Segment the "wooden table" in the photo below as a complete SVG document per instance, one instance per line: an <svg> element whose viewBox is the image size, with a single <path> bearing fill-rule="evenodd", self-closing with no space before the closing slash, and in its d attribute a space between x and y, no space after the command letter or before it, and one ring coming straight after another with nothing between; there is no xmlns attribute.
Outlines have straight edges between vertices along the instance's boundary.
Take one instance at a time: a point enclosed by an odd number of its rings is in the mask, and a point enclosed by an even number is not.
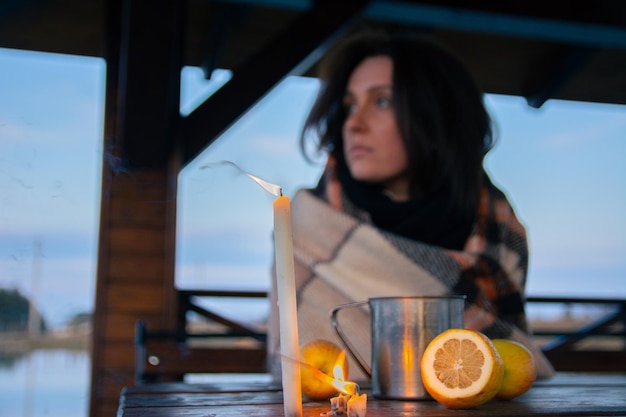
<svg viewBox="0 0 626 417"><path fill-rule="evenodd" d="M546 381L539 381L527 393L510 401L493 400L475 409L463 410L448 410L434 401L404 401L375 399L367 389L363 391L368 393L368 417L411 416L612 416L626 416L626 374L574 374L564 373ZM283 416L282 393L279 386L260 383L235 382L198 384L174 383L148 384L124 388L121 395L118 417L174 417L179 416L192 417ZM329 401L315 402L304 401L302 414L307 417L317 417L331 409Z"/></svg>

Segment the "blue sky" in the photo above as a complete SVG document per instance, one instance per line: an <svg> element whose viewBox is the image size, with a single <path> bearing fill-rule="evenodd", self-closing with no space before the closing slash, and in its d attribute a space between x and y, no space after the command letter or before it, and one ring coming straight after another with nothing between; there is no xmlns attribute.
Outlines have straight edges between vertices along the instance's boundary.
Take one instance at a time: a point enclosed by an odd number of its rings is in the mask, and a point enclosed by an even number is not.
<svg viewBox="0 0 626 417"><path fill-rule="evenodd" d="M34 297L54 324L93 306L102 143L104 87L104 62L97 59L0 49L0 287L17 288ZM532 294L626 296L626 134L626 108L622 106L549 101L539 110L531 108L520 97L488 96L486 101L498 126L499 143L486 159L486 166L494 181L505 190L529 232L531 252L528 292ZM179 181L179 223L177 281L180 287L268 287L271 256L272 196L232 168L206 166L226 159L255 175L281 186L290 197L298 187L314 185L322 165L307 165L298 153L298 134L317 87L316 80L290 77L276 88L182 172ZM184 114L214 87L203 80L198 69L186 69L183 74L182 108Z"/></svg>

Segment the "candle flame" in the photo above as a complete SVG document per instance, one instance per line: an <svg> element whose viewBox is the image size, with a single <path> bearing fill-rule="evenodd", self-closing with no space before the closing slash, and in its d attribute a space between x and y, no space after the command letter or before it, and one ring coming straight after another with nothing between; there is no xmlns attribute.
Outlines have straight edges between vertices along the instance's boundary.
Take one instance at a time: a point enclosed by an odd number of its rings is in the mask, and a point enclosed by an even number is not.
<svg viewBox="0 0 626 417"><path fill-rule="evenodd" d="M344 349L338 357L333 368L333 376L328 375L318 370L314 373L319 379L323 380L333 386L339 392L344 394L355 395L358 391L358 387L356 383L350 381L346 381L343 373L343 369L346 358L346 353Z"/></svg>
<svg viewBox="0 0 626 417"><path fill-rule="evenodd" d="M201 169L208 168L219 165L231 165L254 181L259 185L266 191L276 196L282 196L282 187L278 185L271 183L260 178L245 171L238 166L234 163L230 161L221 161L217 162L209 163L202 166Z"/></svg>
<svg viewBox="0 0 626 417"><path fill-rule="evenodd" d="M340 393L350 395L359 395L360 389L357 383L350 381L346 381L343 373L343 369L346 359L346 351L342 350L338 356L333 367L333 377L305 362L297 362L302 366L313 368L313 373L315 377L331 385ZM296 360L280 355L285 359L289 361L294 361Z"/></svg>
<svg viewBox="0 0 626 417"><path fill-rule="evenodd" d="M282 196L282 187L279 186L275 184L273 184L251 174L244 171L241 171L258 184L264 189L272 194L276 196Z"/></svg>

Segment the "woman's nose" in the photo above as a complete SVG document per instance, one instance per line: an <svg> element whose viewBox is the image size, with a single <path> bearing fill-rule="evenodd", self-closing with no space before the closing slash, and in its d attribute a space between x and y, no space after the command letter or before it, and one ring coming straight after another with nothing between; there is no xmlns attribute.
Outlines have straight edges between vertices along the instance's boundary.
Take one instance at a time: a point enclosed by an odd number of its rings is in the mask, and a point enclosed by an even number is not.
<svg viewBox="0 0 626 417"><path fill-rule="evenodd" d="M365 123L363 117L363 113L361 109L356 107L348 114L344 123L344 129L351 131L360 130L365 127Z"/></svg>

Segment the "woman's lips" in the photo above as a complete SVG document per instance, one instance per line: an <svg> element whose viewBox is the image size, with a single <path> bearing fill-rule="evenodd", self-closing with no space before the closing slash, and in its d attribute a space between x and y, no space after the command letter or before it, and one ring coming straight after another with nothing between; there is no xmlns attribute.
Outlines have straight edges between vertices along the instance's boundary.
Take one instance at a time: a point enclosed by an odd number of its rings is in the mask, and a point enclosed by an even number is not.
<svg viewBox="0 0 626 417"><path fill-rule="evenodd" d="M356 159L367 155L371 153L371 149L368 147L360 145L356 145L349 148L348 153L348 157L351 159Z"/></svg>

